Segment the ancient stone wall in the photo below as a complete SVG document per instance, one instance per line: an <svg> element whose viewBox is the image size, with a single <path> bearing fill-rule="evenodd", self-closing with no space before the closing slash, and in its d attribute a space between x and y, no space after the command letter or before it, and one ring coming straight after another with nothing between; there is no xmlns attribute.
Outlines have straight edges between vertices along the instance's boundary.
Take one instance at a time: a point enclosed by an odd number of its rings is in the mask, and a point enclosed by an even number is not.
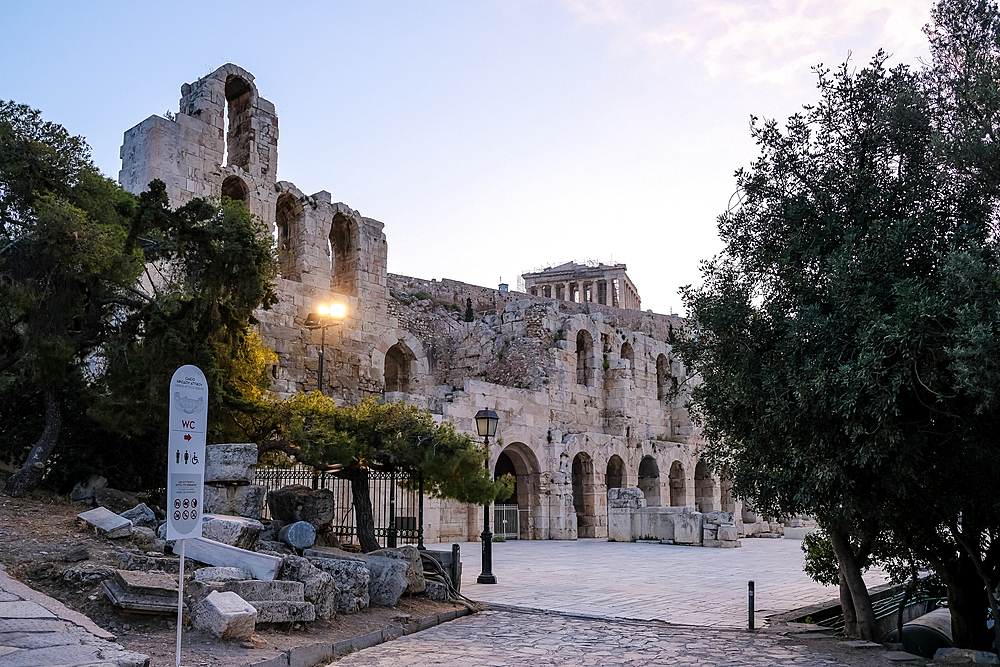
<svg viewBox="0 0 1000 667"><path fill-rule="evenodd" d="M386 401L399 400L428 409L467 433L475 433L474 414L485 406L500 413L500 438L490 446L491 467L513 473L523 539L568 539L607 536L607 488L631 486L644 490L647 507L667 506L733 510L718 478L698 465L699 437L682 406L688 377L669 345L673 331L684 324L681 318L587 302L578 303L471 285L452 280L426 280L387 273L388 246L382 223L366 217L323 190L308 196L289 181L277 181L277 126L274 105L260 97L251 74L230 64L184 87L178 113L171 118L151 117L126 132L122 152L121 184L132 192L141 192L153 177L166 181L172 206L200 197L240 199L266 223L274 236L279 265L277 306L259 314L261 336L280 358L272 370L272 390L282 396L317 389L347 404L372 396ZM482 509L448 501L428 501L425 527L428 541L475 540L482 524ZM334 301L347 305L344 322L317 329L306 328L307 315ZM318 358L324 352L324 378L318 378ZM468 302L472 305L472 322L464 321Z"/></svg>

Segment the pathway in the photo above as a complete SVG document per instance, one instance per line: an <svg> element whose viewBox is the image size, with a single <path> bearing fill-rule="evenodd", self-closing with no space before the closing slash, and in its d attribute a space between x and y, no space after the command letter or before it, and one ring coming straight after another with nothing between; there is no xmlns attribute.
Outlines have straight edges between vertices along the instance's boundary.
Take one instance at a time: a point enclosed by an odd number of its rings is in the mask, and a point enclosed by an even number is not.
<svg viewBox="0 0 1000 667"><path fill-rule="evenodd" d="M86 617L65 607L62 603L31 588L9 577L0 564L0 667L146 667L150 659L144 655L124 650L122 646L114 642L115 637L95 624Z"/></svg>

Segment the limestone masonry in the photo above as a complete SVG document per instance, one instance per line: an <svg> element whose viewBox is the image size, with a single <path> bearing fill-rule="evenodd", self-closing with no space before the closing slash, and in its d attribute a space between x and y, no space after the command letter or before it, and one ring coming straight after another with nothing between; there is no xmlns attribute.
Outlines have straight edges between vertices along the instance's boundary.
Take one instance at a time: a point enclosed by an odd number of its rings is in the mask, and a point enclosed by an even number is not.
<svg viewBox="0 0 1000 667"><path fill-rule="evenodd" d="M640 296L621 265L590 267L571 263L524 276L527 293L501 291L448 280L427 280L387 274L387 244L382 223L332 199L330 192L302 193L292 182L276 180L278 121L274 105L260 96L252 74L230 63L182 88L178 114L167 118L152 116L125 132L120 180L125 188L138 194L156 177L164 181L173 207L198 197L239 199L267 224L276 240L280 267L276 286L281 300L272 310L258 313L261 336L280 358L272 370L272 389L282 395L316 389L321 332L305 327L306 316L320 305L338 301L347 305L346 320L325 332L324 393L346 403L373 397L418 405L474 434L474 413L485 406L499 412L501 445L492 444L491 465L498 475L509 471L517 478L515 498L521 539L569 539L608 536L608 488L636 487L642 490L642 507L688 508L688 512L732 511L742 535L741 514L721 481L698 458L699 437L683 407L687 375L668 342L681 318L639 311ZM431 542L475 539L482 527L482 508L434 499L425 511L425 539ZM467 299L471 301L475 321L464 322Z"/></svg>

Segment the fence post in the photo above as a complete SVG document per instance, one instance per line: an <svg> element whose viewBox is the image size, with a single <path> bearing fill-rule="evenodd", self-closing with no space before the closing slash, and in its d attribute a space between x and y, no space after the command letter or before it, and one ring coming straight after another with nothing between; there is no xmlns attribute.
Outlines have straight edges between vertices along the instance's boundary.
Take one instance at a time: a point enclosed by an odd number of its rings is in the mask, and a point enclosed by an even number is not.
<svg viewBox="0 0 1000 667"><path fill-rule="evenodd" d="M390 487L389 492L389 520L387 544L388 548L396 548L397 544L396 509L396 500L395 496L396 484L395 470L390 473L389 483Z"/></svg>
<svg viewBox="0 0 1000 667"><path fill-rule="evenodd" d="M424 532L423 501L423 488L422 471L418 478L418 541L417 550L426 550L424 543Z"/></svg>
<svg viewBox="0 0 1000 667"><path fill-rule="evenodd" d="M460 555L460 545L456 544L452 544L452 578L454 587L456 591L460 591L461 589Z"/></svg>

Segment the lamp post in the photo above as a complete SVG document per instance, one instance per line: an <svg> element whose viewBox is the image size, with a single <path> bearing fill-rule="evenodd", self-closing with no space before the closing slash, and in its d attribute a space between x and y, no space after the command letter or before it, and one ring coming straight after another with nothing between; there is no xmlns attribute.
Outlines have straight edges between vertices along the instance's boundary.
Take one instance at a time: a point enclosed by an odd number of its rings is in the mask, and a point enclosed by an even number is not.
<svg viewBox="0 0 1000 667"><path fill-rule="evenodd" d="M309 330L321 329L321 347L318 360L317 389L323 394L325 339L325 332L328 327L341 324L346 314L346 306L341 303L334 303L328 306L324 305L319 306L318 312L309 312L304 324Z"/></svg>
<svg viewBox="0 0 1000 667"><path fill-rule="evenodd" d="M482 545L482 571L477 579L477 583L484 584L496 584L497 580L492 571L492 539L493 535L490 529L490 504L486 503L484 507L484 530L481 535ZM475 417L479 436L484 438L485 454L485 462L487 473L489 475L489 438L495 436L499 418L495 411L485 408L477 412Z"/></svg>

